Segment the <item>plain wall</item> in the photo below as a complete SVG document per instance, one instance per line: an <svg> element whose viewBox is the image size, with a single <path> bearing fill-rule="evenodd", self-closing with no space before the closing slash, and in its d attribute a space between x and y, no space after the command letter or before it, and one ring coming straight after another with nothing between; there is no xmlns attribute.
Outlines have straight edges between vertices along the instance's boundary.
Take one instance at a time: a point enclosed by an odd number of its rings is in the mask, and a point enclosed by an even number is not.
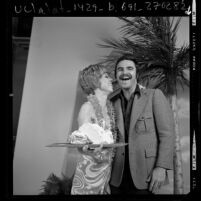
<svg viewBox="0 0 201 201"><path fill-rule="evenodd" d="M34 18L29 51L25 80L19 120L14 156L13 171L13 193L16 195L34 195L39 193L41 186L51 172L55 173L56 175L60 176L63 165L66 148L47 148L46 145L56 142L65 142L68 134L72 128L73 116L73 112L76 95L78 75L80 70L91 64L99 62L101 56L109 54L109 50L105 50L98 48L96 44L100 41L100 37L108 37L113 34L118 26L118 20L114 18L62 18L42 17L44 18Z"/></svg>

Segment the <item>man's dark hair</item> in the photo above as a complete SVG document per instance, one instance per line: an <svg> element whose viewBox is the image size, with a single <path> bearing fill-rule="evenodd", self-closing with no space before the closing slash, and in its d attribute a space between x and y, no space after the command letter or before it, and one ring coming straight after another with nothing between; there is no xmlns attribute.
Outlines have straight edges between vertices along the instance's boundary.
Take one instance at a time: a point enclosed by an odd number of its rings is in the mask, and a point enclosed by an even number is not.
<svg viewBox="0 0 201 201"><path fill-rule="evenodd" d="M135 58L134 59L133 55L125 55L121 56L116 62L115 67L115 73L114 71L115 75L115 79L116 77L116 73L117 69L116 69L119 62L123 61L124 60L128 60L133 61L134 64L137 64L137 62Z"/></svg>

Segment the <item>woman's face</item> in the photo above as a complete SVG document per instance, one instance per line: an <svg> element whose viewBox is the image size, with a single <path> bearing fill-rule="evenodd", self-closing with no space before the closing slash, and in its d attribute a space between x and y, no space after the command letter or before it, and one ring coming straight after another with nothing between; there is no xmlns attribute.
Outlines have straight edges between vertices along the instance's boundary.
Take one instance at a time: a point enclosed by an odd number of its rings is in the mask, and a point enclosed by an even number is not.
<svg viewBox="0 0 201 201"><path fill-rule="evenodd" d="M113 90L112 82L112 78L107 74L109 73L104 72L99 80L100 84L100 89L107 92L111 93Z"/></svg>

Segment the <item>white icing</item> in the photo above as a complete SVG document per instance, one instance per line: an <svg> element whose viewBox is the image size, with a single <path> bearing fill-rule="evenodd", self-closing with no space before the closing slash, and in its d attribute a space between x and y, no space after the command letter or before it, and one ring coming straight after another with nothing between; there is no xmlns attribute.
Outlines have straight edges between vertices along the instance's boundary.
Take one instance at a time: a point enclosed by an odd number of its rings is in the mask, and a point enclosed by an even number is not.
<svg viewBox="0 0 201 201"><path fill-rule="evenodd" d="M109 144L114 143L114 141L112 133L110 130L105 130L97 124L88 123L84 123L79 129L75 131L71 134L70 139L71 143L86 143L87 139L93 143L93 144L97 144L104 143Z"/></svg>

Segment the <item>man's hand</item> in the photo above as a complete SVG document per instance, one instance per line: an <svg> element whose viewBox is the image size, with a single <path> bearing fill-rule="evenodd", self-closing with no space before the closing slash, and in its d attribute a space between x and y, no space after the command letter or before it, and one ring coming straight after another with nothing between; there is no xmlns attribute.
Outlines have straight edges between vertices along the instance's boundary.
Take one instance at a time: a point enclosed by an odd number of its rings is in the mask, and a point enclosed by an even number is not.
<svg viewBox="0 0 201 201"><path fill-rule="evenodd" d="M149 191L150 191L155 194L156 193L157 193L160 188L164 183L166 176L166 169L160 167L156 167L152 172L152 174L148 177L147 182L151 182L149 184Z"/></svg>

